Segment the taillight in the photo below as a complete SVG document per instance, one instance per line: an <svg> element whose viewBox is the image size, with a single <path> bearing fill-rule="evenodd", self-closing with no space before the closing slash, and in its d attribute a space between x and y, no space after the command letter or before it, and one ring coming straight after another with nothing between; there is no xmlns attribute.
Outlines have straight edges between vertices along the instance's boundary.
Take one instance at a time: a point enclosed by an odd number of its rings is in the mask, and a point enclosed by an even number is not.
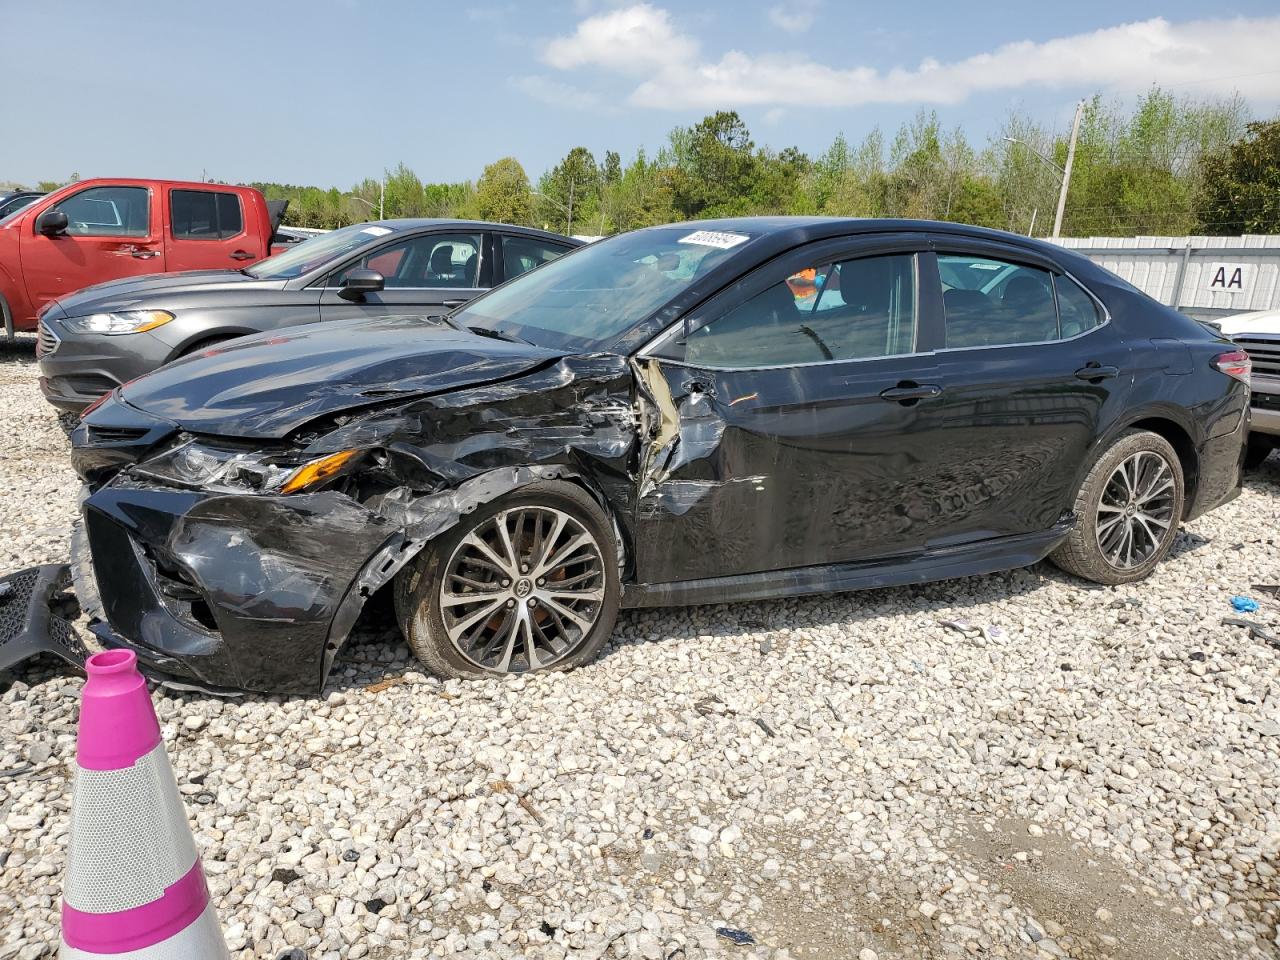
<svg viewBox="0 0 1280 960"><path fill-rule="evenodd" d="M1213 361L1213 365L1222 373L1249 386L1251 377L1251 360L1248 354L1242 350L1236 350L1217 355Z"/></svg>

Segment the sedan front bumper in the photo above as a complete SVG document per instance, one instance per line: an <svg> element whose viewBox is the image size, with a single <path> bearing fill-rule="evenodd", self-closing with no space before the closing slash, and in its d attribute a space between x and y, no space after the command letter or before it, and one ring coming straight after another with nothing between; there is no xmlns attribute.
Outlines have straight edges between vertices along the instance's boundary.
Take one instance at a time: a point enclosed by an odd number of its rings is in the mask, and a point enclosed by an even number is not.
<svg viewBox="0 0 1280 960"><path fill-rule="evenodd" d="M285 497L214 494L131 484L101 488L82 504L92 564L87 575L93 576L107 622L93 628L106 647L130 647L151 672L204 688L316 694L321 690L333 658L370 593L392 576L405 537L394 524L341 494L330 492Z"/></svg>
<svg viewBox="0 0 1280 960"><path fill-rule="evenodd" d="M69 329L57 311L48 311L40 320L37 343L40 389L48 401L61 409L78 412L105 393L162 365L169 359L173 347L148 332L112 336L78 333Z"/></svg>

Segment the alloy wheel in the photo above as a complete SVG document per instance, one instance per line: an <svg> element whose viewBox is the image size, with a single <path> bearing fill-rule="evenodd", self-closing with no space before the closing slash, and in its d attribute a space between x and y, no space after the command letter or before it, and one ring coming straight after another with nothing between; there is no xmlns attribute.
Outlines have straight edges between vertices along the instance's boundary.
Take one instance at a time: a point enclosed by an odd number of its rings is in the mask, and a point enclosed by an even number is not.
<svg viewBox="0 0 1280 960"><path fill-rule="evenodd" d="M482 522L460 542L447 563L439 588L440 614L450 642L461 656L480 668L496 672L522 672L549 667L568 657L585 641L598 619L605 597L606 580L603 553L591 532L571 515L553 508L530 506L505 510Z"/></svg>
<svg viewBox="0 0 1280 960"><path fill-rule="evenodd" d="M1172 468L1162 455L1148 451L1140 451L1123 460L1109 477L1098 503L1095 527L1099 549L1111 565L1122 570L1139 567L1158 551L1174 522L1175 482Z"/></svg>

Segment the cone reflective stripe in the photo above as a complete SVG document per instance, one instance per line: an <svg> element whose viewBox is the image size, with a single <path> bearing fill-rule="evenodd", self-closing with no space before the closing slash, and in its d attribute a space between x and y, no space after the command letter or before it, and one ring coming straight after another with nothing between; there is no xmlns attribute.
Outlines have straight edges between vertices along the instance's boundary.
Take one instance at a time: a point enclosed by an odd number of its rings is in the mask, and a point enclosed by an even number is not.
<svg viewBox="0 0 1280 960"><path fill-rule="evenodd" d="M77 743L77 770L73 799L68 871L64 887L61 959L72 960L105 957L126 960L224 960L228 955L147 689L131 651L111 650L88 658Z"/></svg>

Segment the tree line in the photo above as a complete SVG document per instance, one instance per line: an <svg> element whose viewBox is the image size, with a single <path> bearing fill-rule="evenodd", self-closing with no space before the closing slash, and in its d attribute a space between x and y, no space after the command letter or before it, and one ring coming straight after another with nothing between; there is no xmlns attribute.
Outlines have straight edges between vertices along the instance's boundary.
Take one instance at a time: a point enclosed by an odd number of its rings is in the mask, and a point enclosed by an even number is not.
<svg viewBox="0 0 1280 960"><path fill-rule="evenodd" d="M426 183L405 163L344 189L255 182L267 197L290 200L286 224L329 229L378 217L380 203L385 217L457 217L534 225L564 233L607 234L665 222L736 215L791 214L926 218L970 223L1027 234L1048 235L1052 224L1068 148L1068 131L1051 129L1016 110L983 145L973 145L960 128L945 129L935 113L922 111L889 136L875 128L855 144L840 134L821 155L757 144L737 112L719 111L690 126L675 128L652 156L641 148L626 164L615 150L599 156L579 145L534 181L513 156L490 163L474 182ZM1280 233L1280 119L1252 122L1242 98L1198 99L1155 89L1128 106L1096 96L1085 104L1062 231L1066 236Z"/></svg>

